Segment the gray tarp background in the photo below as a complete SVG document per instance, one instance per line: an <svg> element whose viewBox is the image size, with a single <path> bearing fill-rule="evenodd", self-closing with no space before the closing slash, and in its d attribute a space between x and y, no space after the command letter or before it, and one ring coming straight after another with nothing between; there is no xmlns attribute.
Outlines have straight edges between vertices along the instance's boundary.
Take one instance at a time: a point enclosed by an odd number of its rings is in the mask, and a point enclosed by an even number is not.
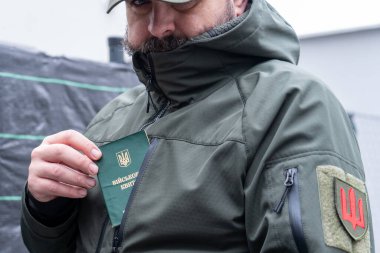
<svg viewBox="0 0 380 253"><path fill-rule="evenodd" d="M74 129L82 132L93 117L104 105L117 95L138 83L131 66L118 64L104 64L79 60L73 60L61 57L50 57L40 52L34 52L17 48L10 46L0 45L0 252L22 253L27 251L24 246L21 238L19 224L21 203L20 198L26 179L31 150L40 144L44 136L52 134L65 129Z"/></svg>

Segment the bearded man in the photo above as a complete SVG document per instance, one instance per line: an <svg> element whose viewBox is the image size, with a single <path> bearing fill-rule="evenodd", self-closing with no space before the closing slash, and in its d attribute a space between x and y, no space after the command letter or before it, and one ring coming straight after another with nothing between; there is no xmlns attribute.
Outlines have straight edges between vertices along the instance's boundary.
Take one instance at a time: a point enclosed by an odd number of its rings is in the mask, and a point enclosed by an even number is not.
<svg viewBox="0 0 380 253"><path fill-rule="evenodd" d="M132 55L134 69L143 84L119 96L100 111L90 124L84 135L70 130L47 137L32 153L27 186L23 197L22 232L25 244L31 252L176 252L180 253L243 252L374 252L371 219L362 163L350 120L336 99L319 80L296 66L299 54L299 43L294 31L265 0L109 0L109 11L121 2L125 2L128 22L125 46ZM119 226L112 227L97 179L98 167L94 162L104 155L97 148L142 130L146 132L150 143Z"/></svg>

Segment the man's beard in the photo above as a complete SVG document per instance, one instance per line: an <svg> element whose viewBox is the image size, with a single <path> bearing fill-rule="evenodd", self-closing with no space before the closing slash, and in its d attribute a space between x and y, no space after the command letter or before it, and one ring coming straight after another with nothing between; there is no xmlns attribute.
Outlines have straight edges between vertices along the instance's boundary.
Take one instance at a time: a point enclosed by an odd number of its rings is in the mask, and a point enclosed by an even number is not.
<svg viewBox="0 0 380 253"><path fill-rule="evenodd" d="M164 52L173 50L179 47L184 44L187 40L186 38L178 38L172 35L160 39L156 37L153 37L145 41L142 45L138 47L134 47L128 40L127 36L126 34L123 43L126 52L130 55L131 55L137 51L145 53L156 52Z"/></svg>
<svg viewBox="0 0 380 253"><path fill-rule="evenodd" d="M187 42L189 38L177 37L173 35L170 35L161 39L156 37L152 37L148 39L139 46L135 46L130 43L128 39L128 30L124 37L123 43L125 51L130 55L136 52L148 53L153 52L163 52L170 51L176 49ZM214 27L221 25L231 20L235 17L234 14L234 7L231 0L227 0L226 9L223 15L217 19L217 21ZM199 34L206 32L207 30L203 31L200 31Z"/></svg>

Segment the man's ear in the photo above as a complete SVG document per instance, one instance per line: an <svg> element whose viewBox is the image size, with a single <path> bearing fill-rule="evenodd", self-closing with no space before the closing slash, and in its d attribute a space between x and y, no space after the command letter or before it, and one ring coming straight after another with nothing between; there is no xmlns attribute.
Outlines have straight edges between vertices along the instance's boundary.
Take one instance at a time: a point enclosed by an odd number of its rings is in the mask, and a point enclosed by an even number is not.
<svg viewBox="0 0 380 253"><path fill-rule="evenodd" d="M248 2L248 0L233 0L234 2L235 12L235 16L237 17L244 13L244 12L246 9Z"/></svg>

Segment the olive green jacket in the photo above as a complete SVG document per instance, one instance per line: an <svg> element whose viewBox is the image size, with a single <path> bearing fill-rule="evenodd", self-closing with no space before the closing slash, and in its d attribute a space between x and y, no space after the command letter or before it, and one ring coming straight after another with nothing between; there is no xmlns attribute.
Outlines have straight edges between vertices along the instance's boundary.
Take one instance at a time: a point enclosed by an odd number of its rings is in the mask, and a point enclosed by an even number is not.
<svg viewBox="0 0 380 253"><path fill-rule="evenodd" d="M111 252L113 246L121 252L183 253L240 252L374 252L368 203L364 205L365 227L359 240L352 239L339 216L339 209L334 201L336 193L334 186L335 177L348 183L357 191L365 192L363 165L350 121L340 104L321 81L296 66L299 54L299 42L292 28L264 0L255 0L245 15L192 39L178 49L169 52L145 54L137 53L133 56L133 63L142 85L119 96L100 111L89 126L86 135L99 146L144 129L152 141L124 214L122 224L117 230L111 227L99 187L91 190L86 198L80 202L74 214L61 226L48 228L32 217L24 203L22 218L22 234L27 247L33 252Z"/></svg>

